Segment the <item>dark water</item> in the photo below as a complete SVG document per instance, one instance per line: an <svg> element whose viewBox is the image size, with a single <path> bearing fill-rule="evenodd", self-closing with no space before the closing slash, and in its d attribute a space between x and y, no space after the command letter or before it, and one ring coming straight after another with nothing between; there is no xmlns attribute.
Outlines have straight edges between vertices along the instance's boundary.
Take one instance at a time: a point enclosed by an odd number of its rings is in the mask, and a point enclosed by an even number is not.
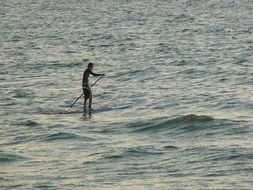
<svg viewBox="0 0 253 190"><path fill-rule="evenodd" d="M0 96L0 189L161 189L253 189L253 145L252 141L253 129L253 65L253 2L248 0L208 1L199 0L103 1L81 1L77 0L61 1L10 0L1 2L0 11L0 48ZM94 72L107 73L93 88L94 98L94 110L90 115L82 116L82 100L78 101L73 108L69 108L73 101L82 93L81 86L82 73L89 61L95 62ZM97 78L93 77L91 83L95 82Z"/></svg>

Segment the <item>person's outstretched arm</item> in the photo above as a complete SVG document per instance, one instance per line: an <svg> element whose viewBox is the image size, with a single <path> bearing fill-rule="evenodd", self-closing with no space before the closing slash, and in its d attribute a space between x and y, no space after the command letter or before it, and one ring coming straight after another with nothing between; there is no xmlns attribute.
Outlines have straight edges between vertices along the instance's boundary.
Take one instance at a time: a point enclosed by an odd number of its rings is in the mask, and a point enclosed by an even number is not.
<svg viewBox="0 0 253 190"><path fill-rule="evenodd" d="M98 74L91 71L90 70L90 74L92 74L94 76L101 76L106 74Z"/></svg>

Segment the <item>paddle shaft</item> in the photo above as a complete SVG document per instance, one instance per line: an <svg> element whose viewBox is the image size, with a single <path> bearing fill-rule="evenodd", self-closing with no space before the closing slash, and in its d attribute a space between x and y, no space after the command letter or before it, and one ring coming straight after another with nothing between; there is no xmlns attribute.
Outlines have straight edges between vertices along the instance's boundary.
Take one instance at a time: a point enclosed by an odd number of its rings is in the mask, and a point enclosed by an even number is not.
<svg viewBox="0 0 253 190"><path fill-rule="evenodd" d="M73 107L76 102L85 94L83 93L72 103L71 107ZM91 86L91 87L95 85L99 80L103 78L104 75L101 76L101 77L94 82Z"/></svg>

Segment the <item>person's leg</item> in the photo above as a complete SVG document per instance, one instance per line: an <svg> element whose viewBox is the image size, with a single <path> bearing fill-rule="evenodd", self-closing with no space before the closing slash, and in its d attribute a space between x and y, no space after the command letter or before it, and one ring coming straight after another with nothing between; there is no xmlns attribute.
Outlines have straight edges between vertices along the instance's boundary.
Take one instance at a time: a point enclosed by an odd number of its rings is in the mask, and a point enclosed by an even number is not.
<svg viewBox="0 0 253 190"><path fill-rule="evenodd" d="M84 105L83 110L85 113L86 109L86 105L87 99L85 98L85 94L84 97Z"/></svg>
<svg viewBox="0 0 253 190"><path fill-rule="evenodd" d="M88 100L87 95L87 87L85 86L83 86L83 90L84 104L83 111L86 112L87 98Z"/></svg>
<svg viewBox="0 0 253 190"><path fill-rule="evenodd" d="M92 103L92 91L90 90L89 105L89 109L91 109Z"/></svg>

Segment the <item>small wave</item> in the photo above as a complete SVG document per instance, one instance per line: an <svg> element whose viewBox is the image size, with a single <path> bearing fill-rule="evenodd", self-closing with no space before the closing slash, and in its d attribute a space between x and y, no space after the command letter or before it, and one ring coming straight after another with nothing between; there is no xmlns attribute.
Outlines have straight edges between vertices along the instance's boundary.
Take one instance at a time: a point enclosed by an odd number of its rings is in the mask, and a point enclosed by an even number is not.
<svg viewBox="0 0 253 190"><path fill-rule="evenodd" d="M250 62L246 59L240 59L238 60L237 60L233 63L235 64L244 65L244 63Z"/></svg>
<svg viewBox="0 0 253 190"><path fill-rule="evenodd" d="M178 147L171 145L166 146L162 147L167 150L174 150L178 149Z"/></svg>
<svg viewBox="0 0 253 190"><path fill-rule="evenodd" d="M17 135L14 139L3 145L12 145L24 143L35 140L33 136L27 135Z"/></svg>
<svg viewBox="0 0 253 190"><path fill-rule="evenodd" d="M40 124L35 121L31 120L24 120L26 121L21 121L16 123L16 125L28 126L35 127L33 126L37 126Z"/></svg>
<svg viewBox="0 0 253 190"><path fill-rule="evenodd" d="M65 52L66 54L70 54L77 53L77 51L73 50L66 50Z"/></svg>
<svg viewBox="0 0 253 190"><path fill-rule="evenodd" d="M25 157L15 154L9 153L0 152L0 163L14 162L26 159Z"/></svg>
<svg viewBox="0 0 253 190"><path fill-rule="evenodd" d="M60 124L57 124L53 125L47 127L49 128L62 128L66 125Z"/></svg>
<svg viewBox="0 0 253 190"><path fill-rule="evenodd" d="M53 141L68 140L72 140L89 141L93 141L94 139L94 138L78 135L73 134L69 133L60 132L52 134L34 135L25 135L17 136L12 140L8 142L0 144L5 146L19 144L23 143L39 141L48 142Z"/></svg>
<svg viewBox="0 0 253 190"><path fill-rule="evenodd" d="M195 18L189 15L183 14L179 14L181 15L176 16L174 20L176 22L191 22L195 20Z"/></svg>
<svg viewBox="0 0 253 190"><path fill-rule="evenodd" d="M251 153L236 153L238 154L233 154L228 157L227 156L227 160L239 160L237 161L244 160L252 160L253 158L253 154Z"/></svg>
<svg viewBox="0 0 253 190"><path fill-rule="evenodd" d="M31 120L28 120L23 123L25 126L37 126L40 124L36 122Z"/></svg>
<svg viewBox="0 0 253 190"><path fill-rule="evenodd" d="M124 151L124 155L127 156L139 156L150 155L163 154L163 152L162 152L151 147L152 148L140 147L136 147L134 148L130 148Z"/></svg>
<svg viewBox="0 0 253 190"><path fill-rule="evenodd" d="M156 149L153 147L132 147L130 148L124 149L124 150L119 152L115 154L106 155L102 158L105 159L112 159L112 160L116 159L132 157L139 157L148 156L159 155L165 153L161 150Z"/></svg>
<svg viewBox="0 0 253 190"><path fill-rule="evenodd" d="M34 92L32 91L22 89L18 89L14 91L14 98L30 98L34 96Z"/></svg>
<svg viewBox="0 0 253 190"><path fill-rule="evenodd" d="M89 141L93 140L92 138L88 137L84 137L82 136L69 133L62 132L58 132L58 133L51 134L46 136L42 138L42 141L50 141L65 140L73 139L80 140L84 140Z"/></svg>
<svg viewBox="0 0 253 190"><path fill-rule="evenodd" d="M150 131L155 132L163 130L168 128L173 129L181 129L185 131L192 131L197 130L204 127L205 125L210 123L214 121L215 119L209 116L201 115L189 114L191 115L182 116L172 119L164 121L156 121L147 123L143 123L133 124L134 128L139 128L133 131L136 132L143 132Z"/></svg>
<svg viewBox="0 0 253 190"><path fill-rule="evenodd" d="M203 154L201 155L203 159L204 160L210 162L221 162L228 161L232 163L230 164L234 164L238 165L243 162L240 161L252 160L253 158L253 156L252 149L249 149L236 147L195 147L191 148L187 148L182 151L190 155L194 155L199 154L197 155Z"/></svg>
<svg viewBox="0 0 253 190"><path fill-rule="evenodd" d="M192 122L190 123L195 122L209 122L214 120L215 119L209 116L204 115L200 115L200 116L194 114L190 114L190 115L183 116L176 119L174 120L177 121L185 122L189 123Z"/></svg>

